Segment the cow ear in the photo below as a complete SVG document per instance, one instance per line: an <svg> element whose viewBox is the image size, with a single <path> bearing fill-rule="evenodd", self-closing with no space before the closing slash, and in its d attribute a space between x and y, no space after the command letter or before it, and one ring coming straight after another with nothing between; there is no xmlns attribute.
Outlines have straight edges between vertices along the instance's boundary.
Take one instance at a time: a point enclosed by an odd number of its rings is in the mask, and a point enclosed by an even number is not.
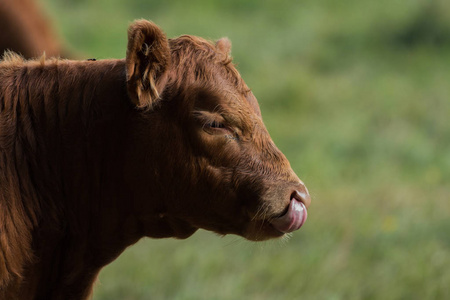
<svg viewBox="0 0 450 300"><path fill-rule="evenodd" d="M127 90L132 102L139 108L151 109L160 99L160 92L163 90L167 80L167 72L170 66L170 50L167 38L160 28L153 23L145 20L137 20L129 27L128 34L128 42L126 58L126 68Z"/></svg>
<svg viewBox="0 0 450 300"><path fill-rule="evenodd" d="M228 38L224 37L216 41L216 44L215 44L217 51L226 57L230 57L229 56L231 52L231 42Z"/></svg>

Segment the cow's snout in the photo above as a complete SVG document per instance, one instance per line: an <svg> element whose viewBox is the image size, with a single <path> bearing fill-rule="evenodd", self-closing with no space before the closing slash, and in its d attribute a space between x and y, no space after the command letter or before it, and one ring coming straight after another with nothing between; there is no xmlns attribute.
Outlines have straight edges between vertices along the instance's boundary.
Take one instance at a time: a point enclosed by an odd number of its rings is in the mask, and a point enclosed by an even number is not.
<svg viewBox="0 0 450 300"><path fill-rule="evenodd" d="M298 201L303 203L307 209L308 209L311 203L311 198L307 189L305 185L303 184L301 184L301 188L294 190L291 196L291 200L294 199L295 199Z"/></svg>
<svg viewBox="0 0 450 300"><path fill-rule="evenodd" d="M282 233L289 233L299 229L303 226L307 219L308 214L307 209L311 203L311 199L309 194L305 187L305 189L295 190L291 195L289 203L283 214L275 218L270 221L271 225L277 230Z"/></svg>

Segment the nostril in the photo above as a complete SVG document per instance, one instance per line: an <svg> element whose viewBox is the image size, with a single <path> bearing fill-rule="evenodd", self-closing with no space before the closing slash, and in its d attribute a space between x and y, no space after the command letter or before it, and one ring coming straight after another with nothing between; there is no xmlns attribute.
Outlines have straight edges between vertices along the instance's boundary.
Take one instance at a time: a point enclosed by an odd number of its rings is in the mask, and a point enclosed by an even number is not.
<svg viewBox="0 0 450 300"><path fill-rule="evenodd" d="M291 199L295 199L298 201L302 202L305 206L308 209L310 205L311 201L311 197L310 197L309 193L301 192L297 190L296 190L292 193L291 198Z"/></svg>

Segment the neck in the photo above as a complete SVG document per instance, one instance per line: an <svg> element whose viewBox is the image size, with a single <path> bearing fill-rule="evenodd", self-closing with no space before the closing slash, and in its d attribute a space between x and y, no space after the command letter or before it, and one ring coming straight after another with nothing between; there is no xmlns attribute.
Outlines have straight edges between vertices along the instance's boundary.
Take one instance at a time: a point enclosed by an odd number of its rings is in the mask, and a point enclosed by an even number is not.
<svg viewBox="0 0 450 300"><path fill-rule="evenodd" d="M24 177L21 182L23 206L35 213L34 220L30 220L31 242L29 252L33 252L34 258L23 266L24 283L18 283L17 297L21 299L84 299L89 295L92 284L101 267L113 260L128 246L136 242L141 235L131 212L119 207L117 199L124 196L130 187L122 187L121 169L123 169L127 140L126 133L132 109L126 101L124 61L84 62L68 63L62 61L44 66L45 70L29 63L16 70L15 78L20 73L16 104L23 117L16 130L28 133L28 138L23 144L22 157L16 157L17 161L28 161L21 173Z"/></svg>
<svg viewBox="0 0 450 300"><path fill-rule="evenodd" d="M170 216L163 200L168 196L160 185L161 176L169 176L160 172L167 167L161 147L167 133L152 124L164 124L163 117L158 113L144 116L132 107L126 95L124 60L111 61L58 63L45 66L45 73L39 67L25 66L27 72L19 71L24 86L19 86L18 90L33 91L32 95L17 101L21 111L29 112L33 138L28 140L22 159L31 160L25 173L33 184L29 188L30 196L21 200L25 206L34 206L33 211L38 211L30 231L32 236L31 246L35 258L24 266L23 282L18 280L16 295L21 299L84 299L88 297L96 277L101 268L115 259L124 249L144 236L160 238L165 237L188 237L196 230L181 220ZM40 161L33 160L38 152Z"/></svg>

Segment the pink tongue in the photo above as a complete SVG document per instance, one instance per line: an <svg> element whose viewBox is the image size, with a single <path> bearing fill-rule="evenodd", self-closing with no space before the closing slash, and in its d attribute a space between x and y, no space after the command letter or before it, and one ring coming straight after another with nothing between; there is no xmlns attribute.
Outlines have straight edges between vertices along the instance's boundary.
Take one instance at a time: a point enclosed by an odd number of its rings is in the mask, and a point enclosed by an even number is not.
<svg viewBox="0 0 450 300"><path fill-rule="evenodd" d="M292 232L299 229L305 222L307 218L307 212L306 208L303 203L298 201L294 197L290 203L288 210L284 215L271 221L271 224L278 230L284 233Z"/></svg>

